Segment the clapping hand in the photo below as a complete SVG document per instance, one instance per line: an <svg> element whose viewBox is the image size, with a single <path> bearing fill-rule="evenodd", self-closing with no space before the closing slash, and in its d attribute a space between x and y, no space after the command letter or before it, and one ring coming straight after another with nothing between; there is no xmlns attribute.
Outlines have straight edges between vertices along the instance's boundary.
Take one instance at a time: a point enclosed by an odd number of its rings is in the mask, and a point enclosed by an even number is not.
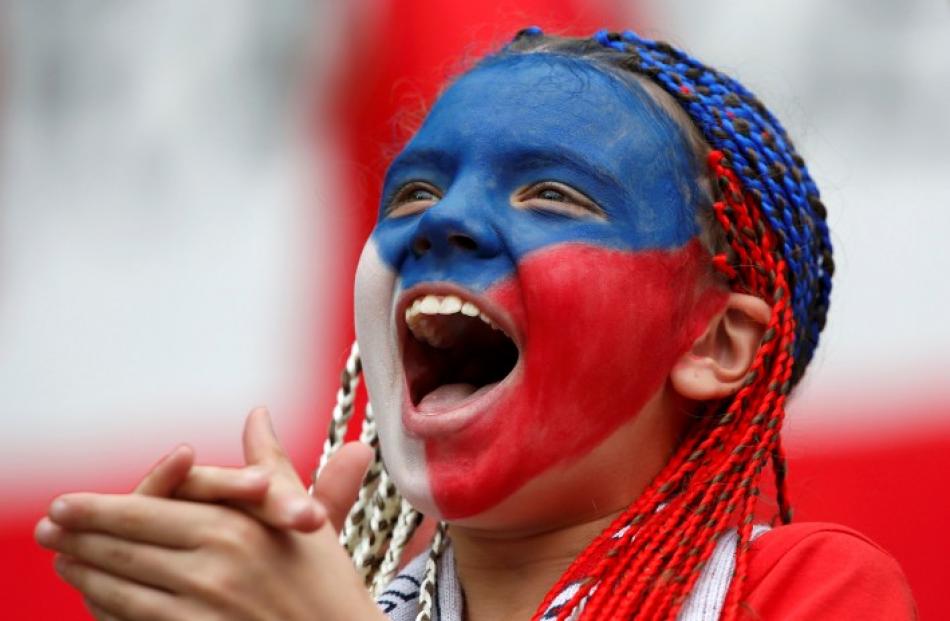
<svg viewBox="0 0 950 621"><path fill-rule="evenodd" d="M336 536L356 493L372 453L367 446L352 442L338 450L316 482L311 499L273 433L266 410L258 409L249 414L244 433L245 468L220 468L195 465L193 451L181 446L159 463L131 494L114 495L86 493L67 494L56 499L35 530L38 543L58 552L55 563L60 576L83 593L94 615L102 621L203 620L385 619L372 601Z"/></svg>

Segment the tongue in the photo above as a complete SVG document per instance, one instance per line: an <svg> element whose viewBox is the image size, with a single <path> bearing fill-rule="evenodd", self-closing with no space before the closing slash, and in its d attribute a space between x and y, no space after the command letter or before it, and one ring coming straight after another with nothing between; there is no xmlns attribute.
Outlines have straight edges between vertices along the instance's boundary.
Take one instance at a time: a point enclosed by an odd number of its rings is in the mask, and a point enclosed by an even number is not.
<svg viewBox="0 0 950 621"><path fill-rule="evenodd" d="M442 385L425 395L417 406L417 410L424 412L428 412L433 413L451 408L473 394L477 390L474 385L467 383L452 383Z"/></svg>

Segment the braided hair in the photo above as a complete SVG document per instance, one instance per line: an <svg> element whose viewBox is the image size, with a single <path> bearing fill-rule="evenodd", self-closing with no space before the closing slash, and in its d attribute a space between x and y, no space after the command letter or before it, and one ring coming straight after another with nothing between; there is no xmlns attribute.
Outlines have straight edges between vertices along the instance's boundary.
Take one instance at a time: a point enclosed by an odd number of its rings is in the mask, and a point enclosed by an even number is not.
<svg viewBox="0 0 950 621"><path fill-rule="evenodd" d="M762 472L770 467L774 477L779 522L788 523L792 517L787 493L785 457L780 435L788 394L801 378L815 350L827 313L834 265L824 205L804 163L776 118L743 85L666 43L641 38L634 33L599 31L590 39L547 36L533 26L519 32L511 43L483 62L520 54L543 53L584 59L605 72L644 84L654 97L672 101L672 116L687 125L687 133L699 134L712 188L709 214L697 214L713 244L713 268L724 276L733 291L755 295L771 304L771 314L758 351L740 389L728 399L705 404L686 431L672 458L645 491L579 555L539 606L535 619L671 619L677 616L720 537L736 529L738 541L734 574L721 617L734 620L739 608ZM376 450L376 457L340 537L370 588L378 595L393 574L404 545L422 518L398 495L382 466L371 411L367 408L362 437ZM352 394L360 367L355 347L342 379L325 454L331 453L342 441L352 408ZM436 562L445 542L441 527L431 549L423 584L419 619L431 619Z"/></svg>

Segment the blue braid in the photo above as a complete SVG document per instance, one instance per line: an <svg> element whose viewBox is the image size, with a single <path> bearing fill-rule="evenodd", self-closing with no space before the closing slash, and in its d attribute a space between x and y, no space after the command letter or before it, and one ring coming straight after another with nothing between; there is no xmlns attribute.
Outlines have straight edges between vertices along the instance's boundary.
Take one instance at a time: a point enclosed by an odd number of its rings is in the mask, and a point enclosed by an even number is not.
<svg viewBox="0 0 950 621"><path fill-rule="evenodd" d="M627 52L639 54L641 64L648 76L655 70L654 80L678 100L700 129L711 146L726 153L742 185L756 195L762 210L773 229L781 239L783 254L792 277L792 305L799 328L794 349L795 360L803 367L812 357L829 303L832 270L825 269L816 253L819 248L824 249L830 259L831 245L825 217L818 217L812 205L820 197L804 163L791 146L783 126L745 87L731 78L708 68L692 57L663 43L641 38L627 30L620 36L628 46ZM774 148L768 145L762 135L773 136ZM737 94L738 98L726 103L729 92ZM737 128L739 118L747 123L747 128ZM688 69L698 69L698 75Z"/></svg>
<svg viewBox="0 0 950 621"><path fill-rule="evenodd" d="M628 30L618 34L599 29L591 39L605 49L624 53L622 66L646 77L672 95L697 127L712 148L723 152L744 189L754 195L768 223L778 238L792 288L791 304L796 320L796 331L793 349L796 370L794 384L814 354L827 312L834 268L830 238L818 189L779 121L739 82L703 64L689 55L665 43L642 38ZM541 36L540 28L518 34Z"/></svg>

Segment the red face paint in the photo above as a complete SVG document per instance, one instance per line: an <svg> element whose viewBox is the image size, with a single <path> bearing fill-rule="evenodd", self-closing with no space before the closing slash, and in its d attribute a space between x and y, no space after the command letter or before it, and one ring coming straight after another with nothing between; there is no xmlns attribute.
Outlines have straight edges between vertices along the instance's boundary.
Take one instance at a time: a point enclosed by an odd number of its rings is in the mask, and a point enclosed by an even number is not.
<svg viewBox="0 0 950 621"><path fill-rule="evenodd" d="M550 246L523 257L515 275L491 287L485 294L509 313L522 334L521 377L514 377L505 393L463 428L425 440L425 455L432 494L445 519L473 516L499 503L536 476L555 465L571 462L585 455L638 412L665 380L675 362L702 332L709 318L722 306L726 294L705 281L710 258L697 239L678 249L631 252L578 243Z"/></svg>

